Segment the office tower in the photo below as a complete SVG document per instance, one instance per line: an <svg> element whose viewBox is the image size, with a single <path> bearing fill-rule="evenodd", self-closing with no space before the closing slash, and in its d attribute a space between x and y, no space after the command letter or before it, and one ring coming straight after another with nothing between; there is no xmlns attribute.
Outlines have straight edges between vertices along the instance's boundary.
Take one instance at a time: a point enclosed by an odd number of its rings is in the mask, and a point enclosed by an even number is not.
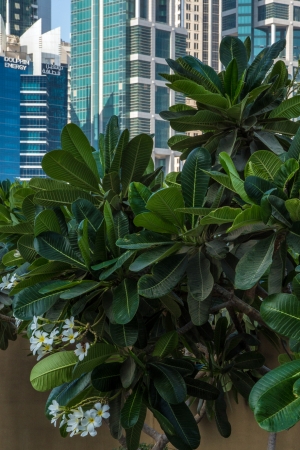
<svg viewBox="0 0 300 450"><path fill-rule="evenodd" d="M10 35L21 36L29 27L39 19L42 18L43 22L43 28L42 32L44 33L51 30L51 0L0 0L0 13L4 21L9 28L7 34Z"/></svg>
<svg viewBox="0 0 300 450"><path fill-rule="evenodd" d="M23 34L20 38L12 35L6 36L5 25L0 15L0 71L1 80L0 89L0 179L11 179L18 178L27 180L34 176L44 176L41 166L41 160L46 152L60 147L60 134L63 127L67 122L68 96L68 65L62 63L64 51L61 44L60 28L42 34L42 20L39 20Z"/></svg>
<svg viewBox="0 0 300 450"><path fill-rule="evenodd" d="M219 59L219 46L221 33L220 8L222 0L176 0L176 25L182 24L187 30L187 54L195 57L214 68L217 71L221 70Z"/></svg>
<svg viewBox="0 0 300 450"><path fill-rule="evenodd" d="M223 0L222 9L222 36L228 35L235 35L243 40L250 35L252 42L252 59L264 48L270 45L280 39L286 38L287 42L286 48L280 56L285 62L291 76L298 65L298 60L300 57L300 2L296 1L287 2L287 1L278 2L270 1L265 3L259 0Z"/></svg>
<svg viewBox="0 0 300 450"><path fill-rule="evenodd" d="M175 26L175 0L71 0L71 120L79 125L87 135L92 145L97 145L99 133L103 131L109 118L114 114L119 115L122 128L129 127L132 136L142 132L155 134L155 148L154 153L156 166L162 165L166 171L174 170L178 164L178 157L174 158L174 153L169 150L166 142L172 133L167 122L160 119L159 112L167 109L179 99L180 95L170 92L159 74L163 72L169 73L169 68L166 63L165 58L176 58L185 54L186 48L186 32L183 27Z"/></svg>

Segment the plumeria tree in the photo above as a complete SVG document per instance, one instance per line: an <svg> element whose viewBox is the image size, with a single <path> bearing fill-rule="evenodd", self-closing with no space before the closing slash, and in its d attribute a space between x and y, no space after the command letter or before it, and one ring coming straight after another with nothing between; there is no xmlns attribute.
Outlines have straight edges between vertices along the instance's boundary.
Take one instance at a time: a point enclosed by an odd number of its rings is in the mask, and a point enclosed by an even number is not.
<svg viewBox="0 0 300 450"><path fill-rule="evenodd" d="M93 149L80 129L71 123L62 130L62 149L48 152L41 163L48 178L33 178L28 185L6 188L5 201L0 205L2 253L2 290L6 303L2 299L1 326L7 326L5 342L15 337L15 330L28 337L32 354L39 360L30 374L31 385L38 391L51 391L44 411L53 425L58 424L62 436L95 436L103 423L109 426L112 436L130 450L138 450L142 430L155 439L154 450L163 449L168 442L180 450L196 449L200 442L199 424L205 413L225 439L231 434L231 427L226 414L227 392L246 397L260 426L271 433L290 428L299 418L299 329L300 317L299 300L300 208L299 189L300 133L297 118L300 114L300 97L282 62L273 63L286 43L281 41L264 50L249 64L250 42L227 36L220 45L220 56L225 69L219 74L195 58L187 57L168 62L175 73L167 76L169 87L195 100L195 106L175 105L162 115L177 132L200 131L200 136L175 135L169 143L185 160L182 172L163 175L161 168L154 170L151 157L153 146L152 137L143 134L130 139L128 130L120 131L117 117L112 117L104 134L99 136L99 149ZM260 339L270 339L275 349L282 348L278 368L269 370L260 347ZM153 414L164 432L159 433L145 423L147 409Z"/></svg>

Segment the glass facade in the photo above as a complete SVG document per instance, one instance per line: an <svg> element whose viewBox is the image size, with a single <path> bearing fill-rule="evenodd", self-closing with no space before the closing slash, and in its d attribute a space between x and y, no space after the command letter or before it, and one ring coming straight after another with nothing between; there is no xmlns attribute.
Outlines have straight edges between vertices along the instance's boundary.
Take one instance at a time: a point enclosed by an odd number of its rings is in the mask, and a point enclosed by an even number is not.
<svg viewBox="0 0 300 450"><path fill-rule="evenodd" d="M222 29L225 31L229 29L236 28L236 14L231 14L222 17Z"/></svg>
<svg viewBox="0 0 300 450"><path fill-rule="evenodd" d="M20 36L30 27L35 20L34 17L34 8L32 8L32 4L36 4L36 0L19 0L15 1L10 1L10 28L11 34L15 35ZM6 23L6 0L0 0L0 13L2 16L5 23Z"/></svg>
<svg viewBox="0 0 300 450"><path fill-rule="evenodd" d="M169 123L165 121L160 120L156 120L155 123L155 147L160 148L166 148L168 147L167 143L170 135L170 130Z"/></svg>
<svg viewBox="0 0 300 450"><path fill-rule="evenodd" d="M148 19L148 15L149 5L148 0L140 0L140 17L146 19Z"/></svg>
<svg viewBox="0 0 300 450"><path fill-rule="evenodd" d="M264 20L271 18L276 18L288 20L289 16L289 5L277 3L268 3L270 4L259 6L258 9L258 19L259 21Z"/></svg>
<svg viewBox="0 0 300 450"><path fill-rule="evenodd" d="M300 29L295 29L294 27L293 34L293 57L294 61L296 61L300 59Z"/></svg>
<svg viewBox="0 0 300 450"><path fill-rule="evenodd" d="M168 23L168 0L156 0L156 20L157 22Z"/></svg>
<svg viewBox="0 0 300 450"><path fill-rule="evenodd" d="M1 81L0 86L0 140L1 144L0 159L0 180L9 179L12 181L20 176L20 97L21 71L13 68L7 67L5 65L4 57L0 57L0 77ZM29 66L26 69L25 74L31 71L33 67Z"/></svg>
<svg viewBox="0 0 300 450"><path fill-rule="evenodd" d="M32 75L21 75L20 96L21 108L26 108L21 111L20 136L20 176L22 179L37 176L45 176L41 166L41 162L44 154L48 151L60 148L60 137L62 128L67 124L67 102L68 70L67 66L62 66L60 71L57 71L57 75L50 74L38 76Z"/></svg>
<svg viewBox="0 0 300 450"><path fill-rule="evenodd" d="M157 145L167 150L167 141L170 133L168 122L161 121L155 128L155 115L170 105L170 95L168 90L163 84L164 79L159 76L160 72L170 73L170 69L164 61L166 58L182 56L186 53L186 32L175 25L175 13L174 8L169 9L172 0L71 0L71 121L77 123L83 130L94 147L97 145L99 132L104 132L107 122L113 114L119 116L120 128L129 127L131 138L139 133L154 133L157 127ZM170 12L174 13L174 17L170 17Z"/></svg>
<svg viewBox="0 0 300 450"><path fill-rule="evenodd" d="M156 63L155 66L155 78L156 80L160 80L165 81L165 79L161 76L158 74L163 73L169 74L170 72L170 68L169 66L164 64Z"/></svg>
<svg viewBox="0 0 300 450"><path fill-rule="evenodd" d="M170 32L158 29L156 29L155 46L155 56L162 58L169 58L170 56Z"/></svg>
<svg viewBox="0 0 300 450"><path fill-rule="evenodd" d="M226 11L236 8L236 0L223 0L222 10L225 11Z"/></svg>

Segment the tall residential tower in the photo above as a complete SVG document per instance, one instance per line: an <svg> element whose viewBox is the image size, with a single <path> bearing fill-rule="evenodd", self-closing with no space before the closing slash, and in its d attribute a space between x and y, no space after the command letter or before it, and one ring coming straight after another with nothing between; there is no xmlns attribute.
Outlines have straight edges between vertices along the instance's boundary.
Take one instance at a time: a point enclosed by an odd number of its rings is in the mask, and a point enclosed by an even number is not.
<svg viewBox="0 0 300 450"><path fill-rule="evenodd" d="M287 42L286 48L280 56L285 62L291 76L298 64L298 60L300 57L300 1L276 0L278 1L262 0L223 0L222 9L222 36L229 35L235 35L243 40L250 35L252 42L252 59L264 48L285 37Z"/></svg>
<svg viewBox="0 0 300 450"><path fill-rule="evenodd" d="M219 59L219 47L221 32L221 8L222 0L176 0L176 25L180 24L186 28L187 32L187 54L191 55L199 59L206 64L210 65L217 71L221 70Z"/></svg>
<svg viewBox="0 0 300 450"><path fill-rule="evenodd" d="M175 170L179 160L167 147L167 141L172 132L169 127L169 123L160 119L159 112L166 109L172 104L179 101L179 96L167 88L163 79L159 74L170 72L165 59L183 56L186 52L186 31L180 24L176 24L176 0L71 0L71 120L79 125L87 135L93 145L97 144L99 133L103 131L109 118L114 114L119 116L122 128L129 127L132 136L142 132L155 134L155 149L154 153L156 166L161 165L165 167L166 171Z"/></svg>

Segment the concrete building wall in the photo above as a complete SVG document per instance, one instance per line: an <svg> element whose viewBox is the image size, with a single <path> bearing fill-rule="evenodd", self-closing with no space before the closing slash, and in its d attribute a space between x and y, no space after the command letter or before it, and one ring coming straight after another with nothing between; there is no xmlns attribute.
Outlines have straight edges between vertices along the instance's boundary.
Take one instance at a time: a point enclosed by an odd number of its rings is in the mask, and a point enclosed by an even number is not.
<svg viewBox="0 0 300 450"><path fill-rule="evenodd" d="M16 342L10 342L8 350L0 353L1 362L0 381L0 412L1 434L1 450L32 450L32 448L38 448L42 450L113 450L119 448L119 443L111 437L108 429L103 426L99 429L97 437L85 437L61 438L58 429L53 427L44 415L44 406L49 393L39 393L32 388L29 380L30 372L35 362L35 358L26 356L29 352L28 341L20 337ZM214 422L209 422L205 417L200 424L201 444L198 450L263 450L267 449L268 434L257 425L244 399L239 398L239 406L231 399L227 409L228 416L232 426L232 435L227 439L222 438L218 433ZM277 440L277 450L299 450L299 441L300 423L290 430L279 433ZM271 368L276 365L276 355L274 355L274 348L268 346L267 351L269 355L267 363ZM149 443L153 442L147 435L142 434L141 442ZM147 423L151 426L155 426L152 416L147 416ZM173 450L172 446L168 444L168 449Z"/></svg>

